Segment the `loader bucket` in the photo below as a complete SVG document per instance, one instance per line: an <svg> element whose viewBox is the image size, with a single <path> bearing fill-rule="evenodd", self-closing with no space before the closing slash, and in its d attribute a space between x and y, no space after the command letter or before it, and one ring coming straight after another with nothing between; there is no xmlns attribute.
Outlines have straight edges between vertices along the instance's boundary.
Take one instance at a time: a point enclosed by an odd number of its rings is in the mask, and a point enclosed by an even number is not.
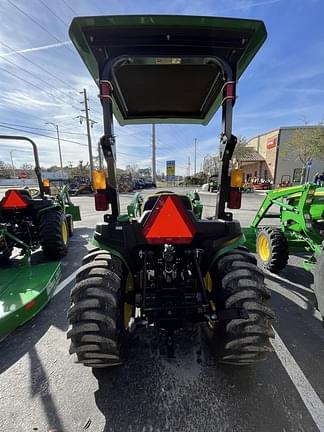
<svg viewBox="0 0 324 432"><path fill-rule="evenodd" d="M35 264L14 263L7 267L0 270L0 341L17 328L31 319L45 307L51 298L57 285L61 277L61 264L57 261Z"/></svg>
<svg viewBox="0 0 324 432"><path fill-rule="evenodd" d="M77 206L73 204L67 204L69 205L65 205L65 213L71 215L74 222L77 221L81 221L81 217L80 210L79 206Z"/></svg>

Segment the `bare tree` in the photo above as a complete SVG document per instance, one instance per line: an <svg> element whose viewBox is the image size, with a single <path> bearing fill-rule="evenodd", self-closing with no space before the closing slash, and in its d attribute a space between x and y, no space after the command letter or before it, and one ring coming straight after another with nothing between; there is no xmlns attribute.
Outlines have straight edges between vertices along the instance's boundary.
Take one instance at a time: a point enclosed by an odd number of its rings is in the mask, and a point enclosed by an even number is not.
<svg viewBox="0 0 324 432"><path fill-rule="evenodd" d="M256 150L252 147L247 147L248 143L247 139L243 136L238 136L237 138L237 142L233 155L232 160L235 161L239 162L246 157L246 156L255 151Z"/></svg>
<svg viewBox="0 0 324 432"><path fill-rule="evenodd" d="M3 161L0 161L0 178L10 178L11 174L12 174L12 169L11 165Z"/></svg>

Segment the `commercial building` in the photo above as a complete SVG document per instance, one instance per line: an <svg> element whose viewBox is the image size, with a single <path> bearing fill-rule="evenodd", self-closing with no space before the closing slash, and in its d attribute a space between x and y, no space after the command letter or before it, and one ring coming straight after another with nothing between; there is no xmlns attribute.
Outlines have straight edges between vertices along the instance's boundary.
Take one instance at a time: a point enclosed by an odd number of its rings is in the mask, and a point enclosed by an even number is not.
<svg viewBox="0 0 324 432"><path fill-rule="evenodd" d="M296 157L296 155L289 156L286 151L286 146L289 141L296 130L302 128L299 126L297 127L282 127L259 135L253 138L248 141L247 147L254 149L250 151L240 160L240 168L244 170L246 180L252 177L271 181L275 184L279 184L283 181L288 181L297 185L300 181L303 165ZM312 160L311 164L307 167L306 176L306 180L311 181L317 172L324 172L324 160L318 159ZM305 128L314 128L314 126L302 126Z"/></svg>

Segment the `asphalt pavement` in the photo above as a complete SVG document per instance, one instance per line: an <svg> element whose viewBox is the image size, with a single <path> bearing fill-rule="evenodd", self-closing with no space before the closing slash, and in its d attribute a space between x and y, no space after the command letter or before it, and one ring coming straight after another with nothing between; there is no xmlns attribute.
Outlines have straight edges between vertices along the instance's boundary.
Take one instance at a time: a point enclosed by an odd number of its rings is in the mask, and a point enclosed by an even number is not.
<svg viewBox="0 0 324 432"><path fill-rule="evenodd" d="M302 256L291 256L287 268L278 276L267 274L267 285L272 292L273 307L277 316L274 326L277 336L274 342L274 351L266 362L242 368L215 364L202 343L199 330L181 330L176 337L176 359L167 359L163 347L159 342L159 336L152 328L139 330L134 337L127 364L122 367L93 375L91 369L73 363L73 358L68 354L69 342L66 338L67 324L66 314L69 306L69 292L73 283L73 274L79 268L81 259L87 252L95 223L103 217L100 213L94 211L93 197L82 196L72 199L81 206L82 221L77 223L68 254L63 261L63 279L51 303L38 316L12 334L0 344L0 431L21 432L82 432L120 432L203 432L207 431L232 432L324 431L324 329L315 306L315 298L311 289L312 276L302 270ZM252 219L263 195L255 194L244 195L242 209L234 213L246 227ZM201 197L205 205L205 216L214 215L215 194L202 193ZM132 194L121 194L121 209L125 210Z"/></svg>

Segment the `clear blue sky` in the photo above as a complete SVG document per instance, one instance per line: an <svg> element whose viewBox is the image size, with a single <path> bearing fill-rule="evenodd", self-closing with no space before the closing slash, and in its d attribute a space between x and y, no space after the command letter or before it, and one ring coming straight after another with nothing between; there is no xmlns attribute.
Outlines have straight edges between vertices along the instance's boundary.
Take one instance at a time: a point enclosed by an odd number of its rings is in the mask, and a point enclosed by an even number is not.
<svg viewBox="0 0 324 432"><path fill-rule="evenodd" d="M98 122L92 130L94 152L102 130L101 109L97 96L97 89L70 42L68 36L68 28L73 16L87 15L140 14L177 14L223 16L262 19L267 26L268 38L264 46L242 77L238 86L238 98L235 108L234 133L249 138L265 131L282 126L302 124L305 118L312 124L324 119L324 24L324 0L215 0L193 1L175 0L171 1L151 0L91 0L0 0L1 25L0 30L0 133L12 133L19 132L2 126L24 129L23 125L45 130L25 129L55 137L54 128L45 122L59 123L62 138L78 143L62 142L64 164L88 159L84 124L80 125L74 118L79 114L81 96L79 92L85 87L89 93L92 118ZM185 174L188 156L193 160L193 139L198 138L198 167L205 155L217 152L220 129L219 114L207 126L165 125L157 127L158 143L158 170L164 170L166 159L176 159L177 174ZM151 134L150 126L117 127L115 131L117 136L118 166L123 167L129 163L144 167L149 166L151 150L150 140ZM39 143L41 164L46 166L59 162L55 139L34 135L35 140ZM31 153L27 150L13 153L16 163L31 162ZM9 161L9 143L0 143L0 160Z"/></svg>

